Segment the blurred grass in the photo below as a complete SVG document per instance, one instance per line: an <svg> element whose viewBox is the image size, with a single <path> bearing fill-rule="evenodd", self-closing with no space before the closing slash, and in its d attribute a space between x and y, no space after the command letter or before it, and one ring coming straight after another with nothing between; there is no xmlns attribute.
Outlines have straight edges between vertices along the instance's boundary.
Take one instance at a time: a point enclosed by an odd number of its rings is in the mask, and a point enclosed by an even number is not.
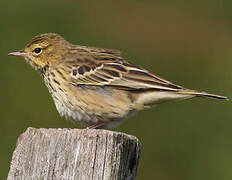
<svg viewBox="0 0 232 180"><path fill-rule="evenodd" d="M149 0L141 1L136 0L118 1L70 1L48 1L42 0L38 2L26 0L24 1L0 1L0 15L1 19L0 28L0 52L1 62L0 81L2 82L0 107L1 113L0 140L1 144L0 153L0 179L5 179L9 170L10 162L17 138L28 126L37 127L76 127L71 123L59 117L51 98L39 75L22 59L9 57L6 55L11 51L21 49L34 35L46 32L57 32L73 43L85 45L118 49L122 51L125 58L146 68L162 77L189 88L198 89L229 96L231 91L231 56L232 26L231 22L232 14L232 2L228 0L201 0L189 1L177 0L153 1ZM181 102L166 103L145 111L140 112L126 120L117 130L135 135L141 140L143 147L137 179L184 180L219 179L228 180L232 178L232 170L231 117L231 102L219 101L198 98Z"/></svg>

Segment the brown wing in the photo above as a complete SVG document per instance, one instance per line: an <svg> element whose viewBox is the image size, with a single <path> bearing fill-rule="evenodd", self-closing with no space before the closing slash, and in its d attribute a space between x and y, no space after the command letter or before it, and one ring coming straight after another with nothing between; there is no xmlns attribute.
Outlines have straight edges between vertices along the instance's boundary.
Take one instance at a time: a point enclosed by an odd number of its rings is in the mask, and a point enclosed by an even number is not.
<svg viewBox="0 0 232 180"><path fill-rule="evenodd" d="M102 48L90 47L77 45L73 45L71 49L76 51L80 51L92 54L97 54L95 55L99 54L100 56L104 55L108 55L112 56L111 55L115 56L120 57L121 53L119 50L111 49Z"/></svg>
<svg viewBox="0 0 232 180"><path fill-rule="evenodd" d="M73 85L79 85L84 84L82 85L105 86L114 86L120 87L124 89L130 90L143 89L151 89L170 90L175 91L183 88L174 84L155 75L150 73L146 70L135 65L131 63L124 61L121 57L109 54L110 53L97 53L93 53L89 54L89 53L82 57L82 59L68 61L68 62L72 68L71 75L71 80Z"/></svg>

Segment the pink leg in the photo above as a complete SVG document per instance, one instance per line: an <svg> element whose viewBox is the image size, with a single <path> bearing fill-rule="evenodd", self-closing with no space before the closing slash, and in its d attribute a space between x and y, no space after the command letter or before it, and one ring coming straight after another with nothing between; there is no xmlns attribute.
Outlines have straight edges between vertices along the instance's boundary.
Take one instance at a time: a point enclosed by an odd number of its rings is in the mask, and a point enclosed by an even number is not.
<svg viewBox="0 0 232 180"><path fill-rule="evenodd" d="M100 122L98 123L97 123L87 127L86 129L94 129L102 127L104 124L105 126L105 122Z"/></svg>

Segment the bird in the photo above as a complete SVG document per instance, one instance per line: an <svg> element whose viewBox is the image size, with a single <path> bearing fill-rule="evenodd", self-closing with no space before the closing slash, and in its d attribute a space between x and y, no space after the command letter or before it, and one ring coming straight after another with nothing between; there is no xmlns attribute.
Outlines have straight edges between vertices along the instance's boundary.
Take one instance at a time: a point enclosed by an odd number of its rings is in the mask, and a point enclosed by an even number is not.
<svg viewBox="0 0 232 180"><path fill-rule="evenodd" d="M23 50L12 52L8 55L23 57L35 70L39 71L54 101L56 108L61 116L71 120L75 123L87 128L110 129L118 126L122 121L135 111L148 108L155 104L170 101L187 99L195 97L206 97L218 99L228 99L227 97L189 89L188 89L164 79L152 73L147 70L128 61L122 57L120 51L111 49L100 48L75 45L67 41L61 36L55 33L44 33L36 36L27 44Z"/></svg>

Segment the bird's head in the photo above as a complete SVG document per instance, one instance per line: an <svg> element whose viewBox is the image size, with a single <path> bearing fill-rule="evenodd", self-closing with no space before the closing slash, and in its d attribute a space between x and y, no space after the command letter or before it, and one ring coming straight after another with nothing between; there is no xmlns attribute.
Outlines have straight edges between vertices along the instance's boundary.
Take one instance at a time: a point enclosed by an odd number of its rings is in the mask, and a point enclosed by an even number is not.
<svg viewBox="0 0 232 180"><path fill-rule="evenodd" d="M27 61L30 64L36 69L40 69L46 66L49 66L60 61L65 54L67 50L67 46L70 44L59 35L54 33L48 33L40 35L36 36L27 44L23 50L18 51L10 53L9 54L9 55L18 56L24 57Z"/></svg>

